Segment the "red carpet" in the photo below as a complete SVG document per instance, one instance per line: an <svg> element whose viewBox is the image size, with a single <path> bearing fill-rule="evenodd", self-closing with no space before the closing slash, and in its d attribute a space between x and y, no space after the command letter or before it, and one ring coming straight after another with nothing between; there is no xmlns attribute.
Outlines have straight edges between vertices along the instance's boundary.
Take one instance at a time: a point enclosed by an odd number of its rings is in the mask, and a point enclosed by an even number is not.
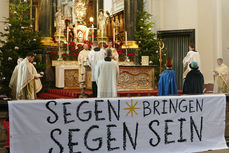
<svg viewBox="0 0 229 153"><path fill-rule="evenodd" d="M67 89L50 89L49 88L48 93L40 93L38 99L67 99L78 98L80 94L81 90ZM118 97L131 97L148 96L156 96L158 95L158 91L156 90L152 91L119 91L118 93ZM85 93L88 97L92 97L92 91L88 90L86 90ZM178 94L182 94L182 91L178 90Z"/></svg>

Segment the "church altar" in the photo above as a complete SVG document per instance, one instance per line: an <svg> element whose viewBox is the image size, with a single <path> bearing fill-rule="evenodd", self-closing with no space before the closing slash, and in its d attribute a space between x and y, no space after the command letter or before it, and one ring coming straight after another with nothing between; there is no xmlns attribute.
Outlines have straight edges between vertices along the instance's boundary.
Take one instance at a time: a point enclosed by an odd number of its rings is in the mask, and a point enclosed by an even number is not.
<svg viewBox="0 0 229 153"><path fill-rule="evenodd" d="M125 63L129 65L120 65L124 63L120 63L119 68L120 68L119 73L119 78L117 86L118 87L118 91L131 91L154 90L155 86L154 77L154 67L152 66L137 66L132 64L134 63ZM72 89L80 89L79 74L79 66L78 61L52 61L52 66L56 67L55 68L56 86L57 88ZM86 83L86 89L92 89L91 84L91 70L87 65L86 67L85 81Z"/></svg>

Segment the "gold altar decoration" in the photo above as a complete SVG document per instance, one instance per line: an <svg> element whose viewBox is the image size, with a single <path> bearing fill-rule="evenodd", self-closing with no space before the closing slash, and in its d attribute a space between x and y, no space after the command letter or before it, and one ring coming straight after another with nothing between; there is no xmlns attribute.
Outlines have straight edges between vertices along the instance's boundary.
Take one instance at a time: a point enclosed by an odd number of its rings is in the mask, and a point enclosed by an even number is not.
<svg viewBox="0 0 229 153"><path fill-rule="evenodd" d="M155 85L154 84L154 69L153 67L149 67L129 66L120 66L120 73L118 83L117 85L118 91L131 91L150 90L154 90ZM65 70L65 89L80 89L80 83L78 78L79 74L78 69L74 69L76 70ZM86 84L86 89L92 90L91 79L91 69L88 67L86 70Z"/></svg>
<svg viewBox="0 0 229 153"><path fill-rule="evenodd" d="M65 87L67 87L69 89L79 89L80 87L79 77L78 72L79 74L79 69L74 69L72 70L65 70L64 79L64 83Z"/></svg>
<svg viewBox="0 0 229 153"><path fill-rule="evenodd" d="M86 20L87 12L89 0L75 0L75 3L73 5L73 11L75 15L75 20L73 24L86 25L86 21L85 23Z"/></svg>
<svg viewBox="0 0 229 153"><path fill-rule="evenodd" d="M57 46L57 43L54 43L51 37L43 37L41 41L41 44L45 46Z"/></svg>
<svg viewBox="0 0 229 153"><path fill-rule="evenodd" d="M118 82L118 91L128 91L135 90L133 91L144 90L154 90L155 85L154 82L154 69L153 67L129 66L131 67L126 66L128 67L120 67L120 74Z"/></svg>
<svg viewBox="0 0 229 153"><path fill-rule="evenodd" d="M78 62L79 61L64 61L52 60L52 66L54 66L54 67L63 65L68 66L75 65L79 65Z"/></svg>
<svg viewBox="0 0 229 153"><path fill-rule="evenodd" d="M79 69L73 69L69 70L65 70L64 75L65 76L64 83L65 86L64 89L81 89L80 84L81 84L79 80ZM92 90L90 89L92 89L91 76L91 70L87 65L86 67L85 70L86 68L85 83L86 89Z"/></svg>
<svg viewBox="0 0 229 153"><path fill-rule="evenodd" d="M139 47L136 41L127 41L127 46L125 43L122 45L122 49L131 48L129 49L134 49L135 47L135 49L139 48Z"/></svg>
<svg viewBox="0 0 229 153"><path fill-rule="evenodd" d="M118 64L124 66L124 65L127 66L134 66L135 65L134 62L128 61L130 62L124 61L119 61Z"/></svg>

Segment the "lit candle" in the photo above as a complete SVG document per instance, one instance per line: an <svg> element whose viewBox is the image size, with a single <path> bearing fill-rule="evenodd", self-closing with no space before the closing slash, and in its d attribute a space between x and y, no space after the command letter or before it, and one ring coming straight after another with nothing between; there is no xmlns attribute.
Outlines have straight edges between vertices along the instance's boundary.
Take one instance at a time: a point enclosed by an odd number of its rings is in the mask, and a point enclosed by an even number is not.
<svg viewBox="0 0 229 153"><path fill-rule="evenodd" d="M92 23L92 44L94 44L94 25Z"/></svg>
<svg viewBox="0 0 229 153"><path fill-rule="evenodd" d="M115 44L115 28L113 28L113 41Z"/></svg>

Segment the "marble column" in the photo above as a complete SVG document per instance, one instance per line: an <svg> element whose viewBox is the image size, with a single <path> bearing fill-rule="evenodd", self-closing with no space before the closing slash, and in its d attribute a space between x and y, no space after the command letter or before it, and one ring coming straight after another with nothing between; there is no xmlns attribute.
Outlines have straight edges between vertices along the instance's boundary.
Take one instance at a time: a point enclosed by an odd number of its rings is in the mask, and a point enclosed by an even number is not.
<svg viewBox="0 0 229 153"><path fill-rule="evenodd" d="M143 0L124 0L124 12L125 18L124 16L125 20L125 30L127 31L128 35L128 39L129 41L134 40L134 36L136 29L136 25L137 11L141 9L142 1Z"/></svg>

